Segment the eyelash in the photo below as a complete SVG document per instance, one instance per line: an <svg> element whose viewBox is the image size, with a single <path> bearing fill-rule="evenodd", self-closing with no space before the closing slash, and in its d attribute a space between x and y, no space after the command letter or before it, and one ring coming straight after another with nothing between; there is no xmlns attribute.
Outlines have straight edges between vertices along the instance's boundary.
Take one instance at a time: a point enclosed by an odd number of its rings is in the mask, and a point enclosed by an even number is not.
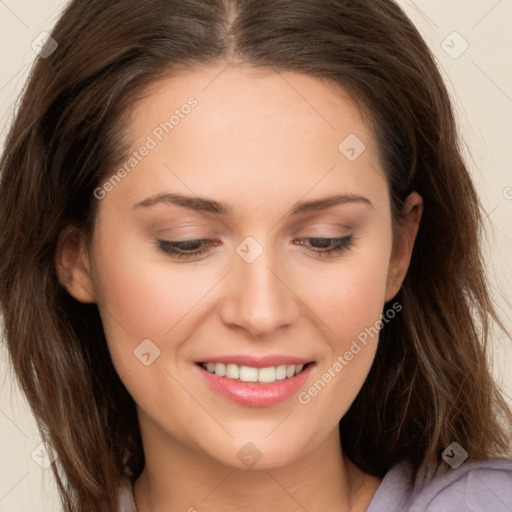
<svg viewBox="0 0 512 512"><path fill-rule="evenodd" d="M169 255L177 258L184 259L195 257L199 257L210 251L211 245L219 245L219 242L213 242L209 239L204 238L181 241L171 241L159 239L157 241L158 249ZM323 244L331 245L332 247L328 249L310 249L315 253L323 257L340 254L346 251L355 243L352 235L331 238L311 237L299 240L297 244L305 245L304 240L320 242ZM197 249L192 251L185 249L191 245L198 246Z"/></svg>

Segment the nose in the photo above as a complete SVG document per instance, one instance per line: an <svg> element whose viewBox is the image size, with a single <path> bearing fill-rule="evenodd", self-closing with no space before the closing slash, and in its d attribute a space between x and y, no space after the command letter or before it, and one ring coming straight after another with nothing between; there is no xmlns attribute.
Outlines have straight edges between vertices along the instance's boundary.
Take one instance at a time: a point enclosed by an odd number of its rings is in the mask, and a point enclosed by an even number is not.
<svg viewBox="0 0 512 512"><path fill-rule="evenodd" d="M254 261L249 263L235 255L235 266L226 279L224 292L220 307L220 316L225 325L246 330L254 338L262 338L271 336L276 332L292 325L299 316L299 309L298 298L289 283L290 279L290 273L275 257L271 257L270 251L266 250Z"/></svg>

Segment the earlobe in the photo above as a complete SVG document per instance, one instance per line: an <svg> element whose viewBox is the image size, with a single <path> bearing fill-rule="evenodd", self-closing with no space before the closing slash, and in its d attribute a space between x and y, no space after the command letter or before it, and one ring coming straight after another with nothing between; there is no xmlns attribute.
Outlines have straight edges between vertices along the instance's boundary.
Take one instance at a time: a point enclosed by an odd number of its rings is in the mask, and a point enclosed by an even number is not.
<svg viewBox="0 0 512 512"><path fill-rule="evenodd" d="M79 229L70 225L63 229L59 236L55 257L55 261L56 271L60 282L73 297L77 300L84 303L94 303L96 300L92 278L91 274L89 257L86 248L85 237Z"/></svg>
<svg viewBox="0 0 512 512"><path fill-rule="evenodd" d="M423 201L421 197L416 191L409 195L404 204L400 221L400 227L394 243L393 253L389 263L387 280L385 301L388 302L397 294L402 285L408 270L414 245L419 227L423 211Z"/></svg>

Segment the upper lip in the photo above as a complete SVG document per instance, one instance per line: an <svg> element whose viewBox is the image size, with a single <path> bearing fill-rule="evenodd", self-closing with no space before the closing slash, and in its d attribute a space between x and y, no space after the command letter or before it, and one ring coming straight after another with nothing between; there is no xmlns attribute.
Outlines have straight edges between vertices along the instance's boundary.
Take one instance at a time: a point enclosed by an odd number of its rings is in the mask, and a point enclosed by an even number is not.
<svg viewBox="0 0 512 512"><path fill-rule="evenodd" d="M217 363L236 364L240 366L245 366L259 368L273 367L283 365L304 365L313 362L313 360L294 356L280 355L253 356L249 355L225 355L223 356L219 356L209 357L196 361L196 363Z"/></svg>

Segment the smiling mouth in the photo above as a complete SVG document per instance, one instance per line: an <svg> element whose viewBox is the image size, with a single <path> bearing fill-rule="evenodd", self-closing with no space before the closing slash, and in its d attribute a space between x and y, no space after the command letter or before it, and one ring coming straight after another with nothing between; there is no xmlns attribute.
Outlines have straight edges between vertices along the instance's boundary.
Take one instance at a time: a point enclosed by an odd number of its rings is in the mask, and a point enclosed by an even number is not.
<svg viewBox="0 0 512 512"><path fill-rule="evenodd" d="M312 362L303 365L283 365L260 368L253 367L234 364L217 363L209 362L208 363L200 362L198 365L206 371L219 377L223 377L240 382L249 382L266 384L289 379L301 373L304 369L314 363Z"/></svg>

